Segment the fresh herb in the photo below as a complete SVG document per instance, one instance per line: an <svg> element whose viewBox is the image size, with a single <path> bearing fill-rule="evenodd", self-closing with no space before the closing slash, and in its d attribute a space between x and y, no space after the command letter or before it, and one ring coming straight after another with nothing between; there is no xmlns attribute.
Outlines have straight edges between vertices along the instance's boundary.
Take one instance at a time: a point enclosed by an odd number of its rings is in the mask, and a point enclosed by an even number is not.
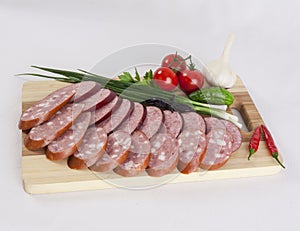
<svg viewBox="0 0 300 231"><path fill-rule="evenodd" d="M135 68L135 74L134 78L129 72L124 72L120 75L118 77L120 81L125 82L134 83L142 85L147 85L155 87L152 82L153 76L153 71L151 69L145 73L143 77L141 78L139 73L138 72L137 68Z"/></svg>
<svg viewBox="0 0 300 231"><path fill-rule="evenodd" d="M153 71L150 69L149 71L145 73L143 81L144 80L146 84L146 85L150 85L153 78Z"/></svg>
<svg viewBox="0 0 300 231"><path fill-rule="evenodd" d="M123 72L122 74L118 76L119 79L124 82L130 82L134 83L135 81L129 72Z"/></svg>
<svg viewBox="0 0 300 231"><path fill-rule="evenodd" d="M194 101L186 97L177 95L171 92L164 91L160 89L147 85L128 82L111 79L101 76L82 70L78 70L79 72L68 71L42 67L32 66L33 67L41 70L60 75L59 77L39 74L33 73L26 73L20 75L29 75L39 77L54 79L59 81L73 83L85 81L94 81L98 82L107 88L113 91L118 95L120 95L124 98L134 101L139 102L150 99L154 97L161 98L174 103L188 105L195 111L201 114L205 114L221 118L230 121L236 125L236 126L241 127L237 117L222 110L214 108L207 104ZM147 81L151 79L152 75L152 71L151 70L145 74ZM126 90L128 88L131 90Z"/></svg>
<svg viewBox="0 0 300 231"><path fill-rule="evenodd" d="M140 76L137 70L137 68L135 68L135 77L136 81L141 81Z"/></svg>

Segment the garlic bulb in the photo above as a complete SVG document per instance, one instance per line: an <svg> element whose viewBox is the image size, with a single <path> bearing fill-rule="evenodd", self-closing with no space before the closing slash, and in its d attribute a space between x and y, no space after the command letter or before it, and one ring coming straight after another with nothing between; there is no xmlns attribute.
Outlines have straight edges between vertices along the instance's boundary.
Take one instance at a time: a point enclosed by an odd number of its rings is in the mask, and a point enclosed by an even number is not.
<svg viewBox="0 0 300 231"><path fill-rule="evenodd" d="M234 38L234 34L230 34L228 38L222 54L220 58L216 60L209 62L204 70L204 74L208 83L214 86L220 86L218 87L228 88L232 87L235 83L237 78L236 74L233 72L229 64L228 60L231 47Z"/></svg>

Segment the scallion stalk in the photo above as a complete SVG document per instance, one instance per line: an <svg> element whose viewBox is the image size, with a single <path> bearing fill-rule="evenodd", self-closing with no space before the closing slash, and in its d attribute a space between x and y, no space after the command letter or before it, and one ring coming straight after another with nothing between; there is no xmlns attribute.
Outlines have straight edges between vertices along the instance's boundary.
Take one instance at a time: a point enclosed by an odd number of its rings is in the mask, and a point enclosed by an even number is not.
<svg viewBox="0 0 300 231"><path fill-rule="evenodd" d="M58 76L52 76L33 73L26 73L21 75L28 75L45 78L53 79L64 82L73 83L84 81L94 81L98 82L107 88L113 91L118 95L120 95L124 98L134 101L138 101L140 102L154 97L158 97L171 102L187 105L193 108L197 112L201 114L211 115L217 117L227 120L239 127L241 127L241 125L238 121L237 117L226 112L220 109L214 108L210 105L203 103L197 102L185 97L177 95L171 92L163 91L163 90L146 85L135 84L135 83L124 82L117 80L111 79L82 70L79 70L80 72L69 71L49 68L35 66L31 66L33 67L47 72L60 75Z"/></svg>

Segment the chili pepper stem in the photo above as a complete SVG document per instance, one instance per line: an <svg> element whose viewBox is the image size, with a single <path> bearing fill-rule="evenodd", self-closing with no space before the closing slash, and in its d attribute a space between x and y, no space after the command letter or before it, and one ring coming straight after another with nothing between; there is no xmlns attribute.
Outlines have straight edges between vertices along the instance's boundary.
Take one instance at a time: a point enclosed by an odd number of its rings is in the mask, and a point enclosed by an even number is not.
<svg viewBox="0 0 300 231"><path fill-rule="evenodd" d="M252 148L250 148L249 151L250 152L248 158L249 161L250 159L250 158L255 152L256 151Z"/></svg>
<svg viewBox="0 0 300 231"><path fill-rule="evenodd" d="M285 168L285 167L280 161L278 157L278 153L276 152L272 154L272 156L278 163L281 167Z"/></svg>

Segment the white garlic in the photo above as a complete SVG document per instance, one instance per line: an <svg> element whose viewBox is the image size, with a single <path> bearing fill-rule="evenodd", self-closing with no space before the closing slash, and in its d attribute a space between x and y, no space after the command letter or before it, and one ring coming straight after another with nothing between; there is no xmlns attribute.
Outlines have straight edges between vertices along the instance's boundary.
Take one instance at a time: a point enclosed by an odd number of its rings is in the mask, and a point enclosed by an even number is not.
<svg viewBox="0 0 300 231"><path fill-rule="evenodd" d="M216 60L209 62L204 69L204 74L208 83L214 86L220 86L218 87L228 88L232 87L235 83L237 78L237 76L232 70L228 62L229 56L230 51L234 37L234 35L230 34L228 38L222 54L220 58Z"/></svg>

